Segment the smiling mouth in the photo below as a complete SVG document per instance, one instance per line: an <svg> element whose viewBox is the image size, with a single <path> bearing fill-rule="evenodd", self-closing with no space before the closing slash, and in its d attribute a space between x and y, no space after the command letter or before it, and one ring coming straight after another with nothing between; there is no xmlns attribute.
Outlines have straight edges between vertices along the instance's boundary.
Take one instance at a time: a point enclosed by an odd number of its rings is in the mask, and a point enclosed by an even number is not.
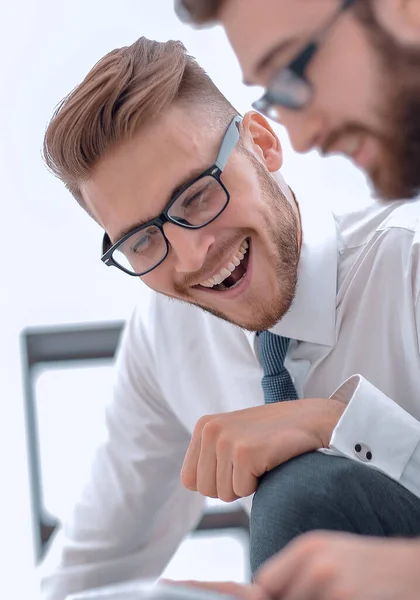
<svg viewBox="0 0 420 600"><path fill-rule="evenodd" d="M235 287L242 281L246 274L249 261L250 241L248 237L247 239L243 241L239 247L234 253L226 265L217 273L210 278L194 287L205 290L220 291L220 292L233 289Z"/></svg>

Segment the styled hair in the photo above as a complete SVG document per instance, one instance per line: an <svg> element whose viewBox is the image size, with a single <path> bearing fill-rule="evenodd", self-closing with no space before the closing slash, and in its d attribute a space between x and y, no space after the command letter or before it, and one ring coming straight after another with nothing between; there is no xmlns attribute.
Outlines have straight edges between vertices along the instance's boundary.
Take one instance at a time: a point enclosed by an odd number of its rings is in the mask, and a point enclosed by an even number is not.
<svg viewBox="0 0 420 600"><path fill-rule="evenodd" d="M86 77L58 106L46 130L43 148L44 160L49 168L66 186L79 203L86 209L79 185L88 179L97 163L114 145L133 136L142 128L161 116L175 103L187 106L198 104L208 127L223 129L237 112L218 89L207 74L187 52L182 43L177 41L158 42L142 37L130 46L124 47L111 51L96 64Z"/></svg>

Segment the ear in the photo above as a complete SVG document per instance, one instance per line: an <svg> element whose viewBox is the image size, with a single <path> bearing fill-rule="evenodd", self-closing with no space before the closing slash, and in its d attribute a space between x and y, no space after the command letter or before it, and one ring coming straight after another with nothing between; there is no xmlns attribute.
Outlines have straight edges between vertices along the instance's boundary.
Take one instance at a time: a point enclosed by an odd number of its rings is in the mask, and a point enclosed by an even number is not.
<svg viewBox="0 0 420 600"><path fill-rule="evenodd" d="M420 0L375 0L374 8L377 19L380 25L399 43L420 46Z"/></svg>
<svg viewBox="0 0 420 600"><path fill-rule="evenodd" d="M282 165L283 161L282 147L277 136L266 119L260 114L253 111L246 113L242 121L242 129L244 141L247 146L266 167L271 172L278 171Z"/></svg>

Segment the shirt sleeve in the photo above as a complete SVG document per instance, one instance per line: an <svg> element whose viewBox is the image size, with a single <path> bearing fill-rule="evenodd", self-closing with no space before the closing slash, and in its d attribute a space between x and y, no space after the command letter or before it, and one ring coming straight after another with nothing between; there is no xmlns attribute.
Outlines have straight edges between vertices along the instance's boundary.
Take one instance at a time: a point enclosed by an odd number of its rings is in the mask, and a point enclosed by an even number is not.
<svg viewBox="0 0 420 600"><path fill-rule="evenodd" d="M201 515L204 501L202 497L183 488L180 482L180 472L190 436L161 396L154 368L154 357L143 320L136 314L124 333L117 361L116 382L112 401L107 411L107 440L97 451L92 467L90 478L70 518L57 534L40 569L42 600L63 600L69 594L134 578L153 578L159 576L184 536L195 527Z"/></svg>
<svg viewBox="0 0 420 600"><path fill-rule="evenodd" d="M332 398L348 404L333 432L330 442L330 450L353 460L362 462L371 467L376 468L420 497L420 423L406 411L360 375L353 375L335 391Z"/></svg>

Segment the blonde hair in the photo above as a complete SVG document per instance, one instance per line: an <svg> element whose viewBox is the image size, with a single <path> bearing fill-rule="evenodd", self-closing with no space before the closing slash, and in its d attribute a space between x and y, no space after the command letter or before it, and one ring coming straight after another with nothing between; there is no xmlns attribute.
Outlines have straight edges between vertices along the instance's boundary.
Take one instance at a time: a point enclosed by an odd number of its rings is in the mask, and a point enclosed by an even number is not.
<svg viewBox="0 0 420 600"><path fill-rule="evenodd" d="M81 205L86 209L80 190L80 183L87 180L98 161L117 143L132 136L143 126L158 118L174 103L199 104L203 110L203 120L207 119L207 126L224 128L237 112L217 88L207 74L187 52L182 43L177 41L158 42L142 37L130 46L113 50L97 63L82 82L59 104L46 130L43 149L44 159L49 168L66 186Z"/></svg>

